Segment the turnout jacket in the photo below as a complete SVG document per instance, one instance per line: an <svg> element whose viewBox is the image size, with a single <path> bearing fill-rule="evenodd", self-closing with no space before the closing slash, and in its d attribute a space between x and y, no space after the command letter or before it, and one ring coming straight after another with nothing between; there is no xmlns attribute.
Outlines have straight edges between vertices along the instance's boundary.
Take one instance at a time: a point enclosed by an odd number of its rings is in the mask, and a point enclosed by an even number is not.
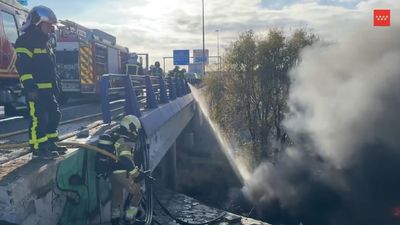
<svg viewBox="0 0 400 225"><path fill-rule="evenodd" d="M17 55L16 64L16 68L20 77L21 85L25 94L37 90L40 95L48 95L59 94L59 90L56 71L55 56L51 48L48 47L48 43L49 37L36 27L31 27L16 40L15 47Z"/></svg>
<svg viewBox="0 0 400 225"><path fill-rule="evenodd" d="M139 171L135 163L138 159L138 155L135 154L136 149L141 146L136 142L136 138L132 138L123 134L125 132L119 133L120 130L110 135L104 135L100 136L98 143L98 147L102 149L106 150L117 157L117 161L113 161L107 156L99 154L96 156L95 167L96 172L98 177L104 177L108 176L110 172L117 173L121 172L128 173L134 177L138 175Z"/></svg>

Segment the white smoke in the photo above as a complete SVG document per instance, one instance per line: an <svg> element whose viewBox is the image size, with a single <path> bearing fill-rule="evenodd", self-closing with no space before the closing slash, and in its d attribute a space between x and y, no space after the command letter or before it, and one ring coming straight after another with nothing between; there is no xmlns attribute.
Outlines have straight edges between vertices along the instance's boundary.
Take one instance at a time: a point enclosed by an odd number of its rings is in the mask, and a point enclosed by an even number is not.
<svg viewBox="0 0 400 225"><path fill-rule="evenodd" d="M285 123L288 129L294 133L305 133L310 136L319 154L332 162L337 167L346 167L352 156L361 146L377 140L383 140L389 144L398 146L399 142L395 131L399 126L398 115L389 114L399 106L394 104L393 99L400 96L400 37L400 28L399 29L360 30L338 43L327 47L315 46L304 51L302 65L291 73L294 81L289 103L292 107L292 114ZM297 110L298 105L305 110Z"/></svg>
<svg viewBox="0 0 400 225"><path fill-rule="evenodd" d="M336 206L329 208L329 204L343 204L339 214L343 217L344 207L351 205L362 205L360 201L382 201L375 196L369 196L377 190L385 189L377 186L385 185L399 175L400 166L389 169L382 167L382 174L379 167L367 168L378 163L396 165L395 160L400 160L400 140L399 136L400 124L400 16L392 16L392 27L372 27L372 6L377 6L376 1L367 3L360 3L359 9L370 9L369 14L347 24L341 24L345 31L340 39L328 45L320 43L302 51L302 63L290 73L293 81L289 99L290 112L284 124L295 144L276 166L265 162L257 168L243 190L246 195L257 204L269 204L274 201L279 201L279 207L289 211L297 216L308 211L300 208L309 208L310 212L321 209L308 202L315 200L327 205L327 212ZM389 190L380 209L391 206L393 199L400 199L399 195L391 196ZM328 220L336 225L345 224L336 218L337 214L321 218L318 222ZM400 3L393 1L392 14L400 13ZM365 214L372 213L367 210L377 210L376 206L364 205ZM366 222L355 212L353 221ZM390 188L400 188L400 183L393 181ZM354 180L361 180L366 183L358 183ZM375 184L378 179L383 184Z"/></svg>

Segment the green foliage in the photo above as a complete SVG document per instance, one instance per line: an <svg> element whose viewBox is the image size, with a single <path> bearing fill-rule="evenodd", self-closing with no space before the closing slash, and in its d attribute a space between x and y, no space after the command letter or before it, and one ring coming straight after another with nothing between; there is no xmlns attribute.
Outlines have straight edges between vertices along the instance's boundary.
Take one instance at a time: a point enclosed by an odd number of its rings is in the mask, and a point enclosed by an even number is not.
<svg viewBox="0 0 400 225"><path fill-rule="evenodd" d="M210 76L205 80L212 119L216 120L229 137L238 139L241 144L251 151L256 159L268 158L273 159L290 140L282 124L287 109L287 101L290 85L289 71L300 62L300 52L304 47L309 46L318 41L317 36L303 29L297 30L287 37L282 30L273 29L265 36L256 36L254 32L250 30L240 35L228 48L223 58L223 71L221 75Z"/></svg>

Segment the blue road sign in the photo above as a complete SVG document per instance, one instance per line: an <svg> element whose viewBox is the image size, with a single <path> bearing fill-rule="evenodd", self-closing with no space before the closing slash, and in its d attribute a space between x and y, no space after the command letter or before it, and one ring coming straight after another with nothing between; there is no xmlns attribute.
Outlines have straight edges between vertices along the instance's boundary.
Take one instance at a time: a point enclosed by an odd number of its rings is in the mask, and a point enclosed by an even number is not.
<svg viewBox="0 0 400 225"><path fill-rule="evenodd" d="M176 65L188 65L189 63L189 50L173 50L173 64Z"/></svg>
<svg viewBox="0 0 400 225"><path fill-rule="evenodd" d="M201 49L194 49L193 52L193 56L194 60L193 60L194 62L192 63L198 64L196 63L202 64L203 60L203 50ZM209 50L207 49L205 49L204 60L204 64L207 65L209 64Z"/></svg>

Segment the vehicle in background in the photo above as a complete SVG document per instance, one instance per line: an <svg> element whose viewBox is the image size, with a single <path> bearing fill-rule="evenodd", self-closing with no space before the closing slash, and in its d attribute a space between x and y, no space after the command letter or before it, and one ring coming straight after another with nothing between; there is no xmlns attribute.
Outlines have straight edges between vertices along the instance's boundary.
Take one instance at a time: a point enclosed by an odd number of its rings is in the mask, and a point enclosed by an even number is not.
<svg viewBox="0 0 400 225"><path fill-rule="evenodd" d="M130 75L144 75L146 70L142 69L143 61L141 56L146 56L146 69L148 66L148 54L140 54L130 53L128 48L118 45L115 37L103 31L96 29L90 29L77 23L67 20L62 20L54 36L51 40L51 44L54 48L56 56L56 62L62 88L62 94L59 101L65 104L70 97L98 96L100 88L100 79L103 74L111 73L116 74L128 74L126 70L131 70L126 64L133 64L140 65L136 68L132 68L132 72L128 71ZM16 115L19 109L26 108L25 99L22 93L18 75L15 67L16 53L14 47L15 42L20 34L19 30L28 15L29 10L15 0L0 0L0 106L4 106L5 115ZM122 93L122 89L123 81L110 79L111 94L117 94Z"/></svg>
<svg viewBox="0 0 400 225"><path fill-rule="evenodd" d="M116 74L126 74L126 65L130 57L128 48L117 45L115 37L103 31L96 29L90 29L69 20L60 21L61 26L56 32L56 37L57 41L55 49L57 68L61 80L62 92L62 101L66 102L68 98L72 96L91 95L98 94L100 86L99 82L102 75L107 73ZM110 85L115 86L118 82L111 81Z"/></svg>
<svg viewBox="0 0 400 225"><path fill-rule="evenodd" d="M20 34L19 30L24 22L29 10L16 1L14 0L0 0L0 106L4 106L5 115L14 115L19 107L24 107L25 103L24 97L22 96L20 83L19 81L19 77L15 68L16 54L14 46L16 40Z"/></svg>

